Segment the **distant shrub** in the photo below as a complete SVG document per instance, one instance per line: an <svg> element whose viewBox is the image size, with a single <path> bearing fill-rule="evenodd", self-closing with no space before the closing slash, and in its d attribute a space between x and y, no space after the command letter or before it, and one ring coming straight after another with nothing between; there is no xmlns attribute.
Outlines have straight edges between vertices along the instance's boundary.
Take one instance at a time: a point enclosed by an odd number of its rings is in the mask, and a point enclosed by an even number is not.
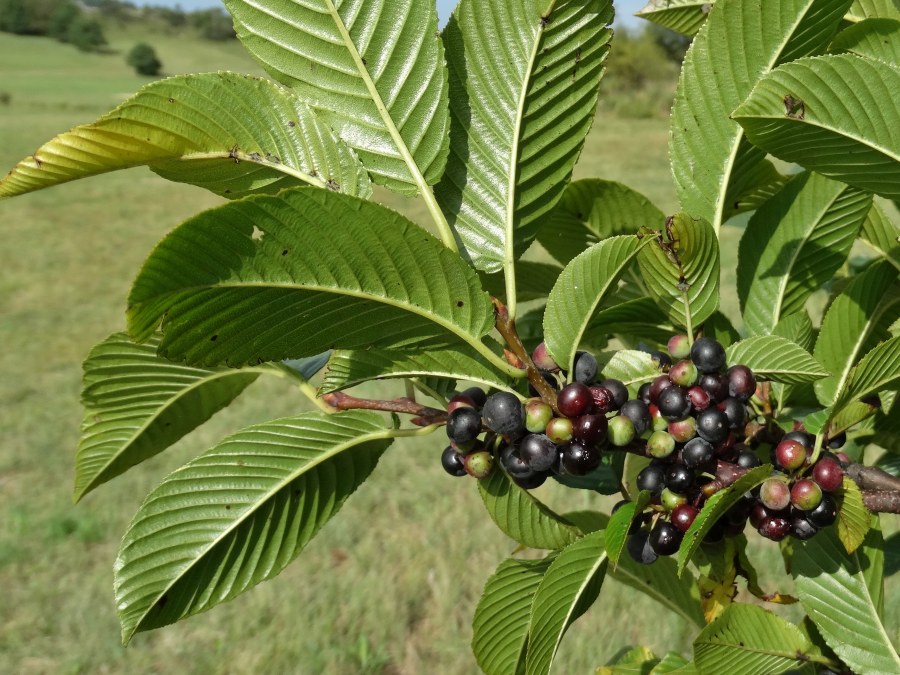
<svg viewBox="0 0 900 675"><path fill-rule="evenodd" d="M12 98L11 94L6 91L0 91L0 105L7 106L11 104Z"/></svg>
<svg viewBox="0 0 900 675"><path fill-rule="evenodd" d="M47 35L60 41L64 42L68 42L68 32L71 26L74 22L82 13L79 7L72 2L61 2L49 17L47 28Z"/></svg>
<svg viewBox="0 0 900 675"><path fill-rule="evenodd" d="M80 50L88 52L95 51L108 44L99 22L88 18L82 14L75 18L70 25L66 35L66 41L70 43Z"/></svg>
<svg viewBox="0 0 900 675"><path fill-rule="evenodd" d="M158 76L162 68L162 64L152 46L143 42L135 45L131 50L126 57L126 62L135 69L137 74L145 76Z"/></svg>
<svg viewBox="0 0 900 675"><path fill-rule="evenodd" d="M25 0L0 0L0 31L16 34L28 34L30 31L30 17Z"/></svg>
<svg viewBox="0 0 900 675"><path fill-rule="evenodd" d="M192 24L200 33L204 38L217 41L233 39L236 37L231 18L219 9L211 9L209 10L196 12L191 15L191 20Z"/></svg>

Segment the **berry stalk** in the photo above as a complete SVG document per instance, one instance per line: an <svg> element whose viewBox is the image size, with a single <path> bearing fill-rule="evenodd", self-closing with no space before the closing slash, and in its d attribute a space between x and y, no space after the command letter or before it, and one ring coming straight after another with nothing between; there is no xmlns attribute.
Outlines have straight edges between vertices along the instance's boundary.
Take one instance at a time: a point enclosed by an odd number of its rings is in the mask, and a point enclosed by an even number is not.
<svg viewBox="0 0 900 675"><path fill-rule="evenodd" d="M443 423L447 420L447 412L420 404L406 397L390 400L365 399L352 396L342 392L332 392L322 396L321 399L330 406L337 410L363 409L406 414L417 416L412 420L412 424L423 427Z"/></svg>

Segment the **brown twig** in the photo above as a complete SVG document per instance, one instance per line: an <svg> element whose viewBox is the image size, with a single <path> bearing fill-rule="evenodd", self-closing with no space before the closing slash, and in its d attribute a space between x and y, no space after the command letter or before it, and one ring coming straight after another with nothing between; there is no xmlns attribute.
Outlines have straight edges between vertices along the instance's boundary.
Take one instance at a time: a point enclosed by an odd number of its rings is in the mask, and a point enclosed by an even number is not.
<svg viewBox="0 0 900 675"><path fill-rule="evenodd" d="M863 490L887 491L900 492L900 479L876 467L870 467L855 463L852 463L846 466L845 471L846 475L856 482L859 487Z"/></svg>
<svg viewBox="0 0 900 675"><path fill-rule="evenodd" d="M863 501L867 509L874 513L887 513L900 514L900 491L892 490L888 491L880 490L863 490Z"/></svg>
<svg viewBox="0 0 900 675"><path fill-rule="evenodd" d="M524 364L527 378L531 384L545 402L551 406L554 411L558 413L555 390L545 379L533 362L517 332L514 321L510 320L509 314L505 305L498 298L491 297L495 308L495 326L507 344L510 352Z"/></svg>
<svg viewBox="0 0 900 675"><path fill-rule="evenodd" d="M427 426L446 422L447 416L446 411L425 406L405 397L391 400L379 400L358 398L339 391L326 394L321 397L327 404L338 410L363 409L406 414L417 416L411 422L419 426Z"/></svg>

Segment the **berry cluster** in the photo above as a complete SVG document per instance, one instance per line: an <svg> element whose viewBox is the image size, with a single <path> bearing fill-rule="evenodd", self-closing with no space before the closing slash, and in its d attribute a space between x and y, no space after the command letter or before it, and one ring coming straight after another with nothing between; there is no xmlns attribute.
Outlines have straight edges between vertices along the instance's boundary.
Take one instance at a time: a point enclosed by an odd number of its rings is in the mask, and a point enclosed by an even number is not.
<svg viewBox="0 0 900 675"><path fill-rule="evenodd" d="M486 476L491 470L486 448L493 439L498 442L500 464L517 484L528 489L540 486L551 474L583 476L600 467L602 450L609 444L623 446L631 442L636 431L626 417L624 426L616 417L607 420L607 414L621 411L629 396L625 386L620 380L608 379L597 382L598 362L589 352L577 352L573 370L574 381L557 391L556 411L538 396L523 402L509 392L498 392L486 397L480 389L469 389L450 400L447 431L450 442L442 457L443 468L453 475ZM540 344L533 356L549 383L558 385L555 373L560 370ZM488 431L484 440L477 438L483 426Z"/></svg>
<svg viewBox="0 0 900 675"><path fill-rule="evenodd" d="M538 396L524 402L509 392L485 393L481 388L470 388L450 399L446 431L451 442L442 454L442 465L450 475L484 478L494 469L495 456L508 475L521 487L531 489L541 485L551 474L585 476L599 467L603 451L619 449L647 456L652 462L637 475L637 488L651 493L651 504L632 523L627 549L638 562L651 563L660 555L673 555L707 499L746 471L762 464L758 453L744 442L752 433L748 403L757 391L756 377L747 365L726 366L725 349L712 338L702 337L691 343L685 335L670 338L667 352L652 352L662 374L641 386L635 399L630 399L625 385L617 379L598 379L598 362L589 352L577 352L570 383L560 387L560 370L541 343L531 358L546 380L558 389L554 408ZM840 487L844 473L835 457L826 453L811 467L813 438L800 430L785 434L772 451L773 475L737 503L709 530L705 540L711 542L742 533L748 520L762 536L778 541L789 535L805 540L835 521L838 507L832 494ZM839 447L842 439L835 438L830 446Z"/></svg>

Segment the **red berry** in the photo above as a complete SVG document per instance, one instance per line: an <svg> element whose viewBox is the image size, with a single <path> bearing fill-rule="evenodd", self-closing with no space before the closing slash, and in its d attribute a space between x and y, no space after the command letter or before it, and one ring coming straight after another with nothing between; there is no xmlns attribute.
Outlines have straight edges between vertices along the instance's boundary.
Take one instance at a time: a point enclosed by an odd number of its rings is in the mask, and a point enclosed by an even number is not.
<svg viewBox="0 0 900 675"><path fill-rule="evenodd" d="M792 440L783 440L775 447L775 460L778 466L788 471L793 471L803 466L807 458L807 449L799 442Z"/></svg>
<svg viewBox="0 0 900 675"><path fill-rule="evenodd" d="M600 443L605 440L608 426L606 416L597 414L590 414L579 417L574 421L573 430L573 434L574 438L588 445L595 445Z"/></svg>
<svg viewBox="0 0 900 675"><path fill-rule="evenodd" d="M594 405L594 401L590 390L587 385L579 382L572 382L564 387L558 394L557 399L557 407L560 413L570 418L575 418L580 416L589 412Z"/></svg>
<svg viewBox="0 0 900 675"><path fill-rule="evenodd" d="M826 492L834 492L841 486L843 479L843 471L840 466L835 460L826 457L818 461L813 468L812 475L813 480Z"/></svg>
<svg viewBox="0 0 900 675"><path fill-rule="evenodd" d="M694 521L699 512L697 508L689 504L681 504L674 509L671 514L671 521L676 528L681 532L686 532Z"/></svg>

